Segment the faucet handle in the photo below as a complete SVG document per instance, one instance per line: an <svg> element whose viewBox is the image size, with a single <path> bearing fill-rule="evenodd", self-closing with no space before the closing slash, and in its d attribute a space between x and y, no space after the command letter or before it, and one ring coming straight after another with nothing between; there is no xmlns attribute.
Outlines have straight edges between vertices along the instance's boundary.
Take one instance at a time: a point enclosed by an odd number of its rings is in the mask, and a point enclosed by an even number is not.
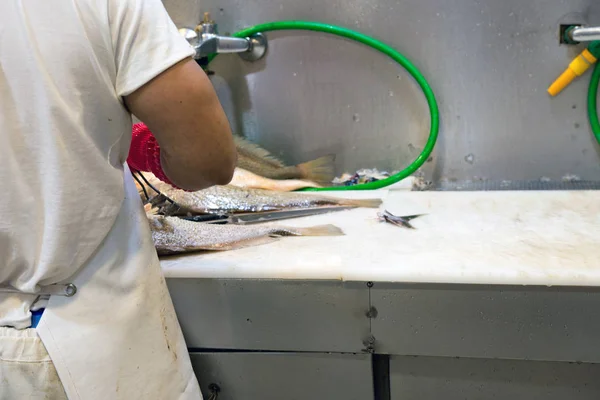
<svg viewBox="0 0 600 400"><path fill-rule="evenodd" d="M205 12L203 16L203 20L202 21L195 29L199 34L217 34L217 27L215 21L210 19L210 14L209 12Z"/></svg>
<svg viewBox="0 0 600 400"><path fill-rule="evenodd" d="M213 22L210 18L210 12L204 12L203 17L203 21L201 21L205 24L210 24L208 23L214 24L214 20Z"/></svg>

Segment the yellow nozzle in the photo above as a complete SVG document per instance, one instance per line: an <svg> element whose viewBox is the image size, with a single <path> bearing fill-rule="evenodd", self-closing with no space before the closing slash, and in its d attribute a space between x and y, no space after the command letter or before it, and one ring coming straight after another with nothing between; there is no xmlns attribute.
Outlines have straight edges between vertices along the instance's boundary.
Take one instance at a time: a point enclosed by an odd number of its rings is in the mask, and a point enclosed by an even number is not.
<svg viewBox="0 0 600 400"><path fill-rule="evenodd" d="M586 49L572 61L569 66L553 83L548 89L548 93L552 96L555 96L559 93L574 80L577 76L581 76L592 65L597 61L596 57Z"/></svg>

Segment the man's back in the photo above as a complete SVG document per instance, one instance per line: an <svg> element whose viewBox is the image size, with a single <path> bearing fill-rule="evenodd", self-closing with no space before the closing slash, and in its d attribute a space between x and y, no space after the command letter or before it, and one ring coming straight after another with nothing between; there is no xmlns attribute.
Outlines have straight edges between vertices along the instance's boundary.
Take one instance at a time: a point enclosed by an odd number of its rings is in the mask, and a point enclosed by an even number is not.
<svg viewBox="0 0 600 400"><path fill-rule="evenodd" d="M143 211L131 177L123 173L131 138L131 110L152 128L168 162L167 177L190 187L204 187L227 180L233 170L235 152L228 123L208 79L189 57L195 52L178 33L159 0L76 0L40 1L8 0L0 2L0 177L5 190L0 213L0 374L25 375L35 360L21 358L23 353L7 354L8 349L32 349L42 383L48 363L46 347L69 398L136 398L199 398L199 390L151 240ZM0 385L0 397L27 398L44 385L35 380L24 380L31 388L20 388L17 377L6 388ZM78 287L75 297L44 296L46 285L72 282ZM25 329L31 326L31 310L46 307L36 331ZM15 364L25 368L19 374Z"/></svg>
<svg viewBox="0 0 600 400"><path fill-rule="evenodd" d="M98 246L114 222L123 198L121 167L127 155L128 141L121 138L130 134L130 116L121 104L115 91L117 76L113 45L110 34L107 1L76 1L28 2L8 1L0 2L0 103L0 179L5 189L4 200L0 204L0 286L11 286L23 291L33 291L36 284L44 285L62 280L73 274ZM0 324L21 326L29 321L6 321L0 307Z"/></svg>

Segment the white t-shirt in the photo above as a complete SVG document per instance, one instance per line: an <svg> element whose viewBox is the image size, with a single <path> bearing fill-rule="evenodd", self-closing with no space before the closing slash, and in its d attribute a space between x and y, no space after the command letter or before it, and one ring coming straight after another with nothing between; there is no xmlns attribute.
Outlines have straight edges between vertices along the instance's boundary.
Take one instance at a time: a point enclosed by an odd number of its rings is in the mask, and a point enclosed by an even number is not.
<svg viewBox="0 0 600 400"><path fill-rule="evenodd" d="M68 281L105 242L123 202L123 164L127 157L131 134L131 114L125 109L122 99L174 64L193 54L193 50L179 33L159 0L75 0L37 1L1 0L0 5L0 179L3 195L0 205L0 287L15 288L23 292L36 293L40 286ZM30 327L30 308L37 295L0 293L0 326Z"/></svg>

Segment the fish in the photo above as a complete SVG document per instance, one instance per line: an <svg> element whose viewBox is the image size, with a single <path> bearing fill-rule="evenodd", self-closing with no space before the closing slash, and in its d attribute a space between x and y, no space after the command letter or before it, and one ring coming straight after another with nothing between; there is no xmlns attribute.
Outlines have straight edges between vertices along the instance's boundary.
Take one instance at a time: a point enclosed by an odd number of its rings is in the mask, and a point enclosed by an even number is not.
<svg viewBox="0 0 600 400"><path fill-rule="evenodd" d="M343 236L344 232L339 228L333 225L325 225L302 228L290 227L268 224L247 226L233 225L219 225L194 222L175 217L161 216L148 216L149 223L153 241L157 252L160 256L202 251L223 251L264 244L275 241L284 236Z"/></svg>
<svg viewBox="0 0 600 400"><path fill-rule="evenodd" d="M229 185L230 185L242 188L255 189L262 189L283 192L287 192L305 188L320 188L322 186L315 182L306 180L292 179L281 179L281 180L266 178L244 169L238 167L235 169L233 177Z"/></svg>
<svg viewBox="0 0 600 400"><path fill-rule="evenodd" d="M250 141L238 135L233 135L238 155L237 167L256 174L263 177L273 179L297 179L311 181L321 184L330 184L335 177L334 168L335 155L331 154L298 165L288 166L265 149Z"/></svg>
<svg viewBox="0 0 600 400"><path fill-rule="evenodd" d="M311 181L295 179L283 179L279 180L266 178L249 171L236 167L231 181L228 185L244 188L269 190L283 192L287 192L305 188L319 188L323 186L315 182ZM135 183L138 191L143 201L148 200L149 194L148 192L153 190L149 187L142 186L143 182L136 179ZM142 175L153 186L161 185L161 181L152 173L146 172ZM133 175L137 178L139 176Z"/></svg>
<svg viewBox="0 0 600 400"><path fill-rule="evenodd" d="M399 227L404 227L410 229L416 229L410 222L411 220L419 217L424 214L419 214L402 216L398 216L394 215L385 209L382 213L378 213L378 219L383 222L387 222Z"/></svg>
<svg viewBox="0 0 600 400"><path fill-rule="evenodd" d="M170 185L162 183L156 186L162 195L153 199L155 206L168 199L175 203L177 207L189 213L212 214L226 214L248 212L274 211L288 209L300 209L324 206L360 207L369 208L378 208L382 202L380 198L368 199L348 199L332 197L309 193L287 192L276 192L259 189L246 189L228 185L222 186L215 186L195 192L188 192L174 188Z"/></svg>

